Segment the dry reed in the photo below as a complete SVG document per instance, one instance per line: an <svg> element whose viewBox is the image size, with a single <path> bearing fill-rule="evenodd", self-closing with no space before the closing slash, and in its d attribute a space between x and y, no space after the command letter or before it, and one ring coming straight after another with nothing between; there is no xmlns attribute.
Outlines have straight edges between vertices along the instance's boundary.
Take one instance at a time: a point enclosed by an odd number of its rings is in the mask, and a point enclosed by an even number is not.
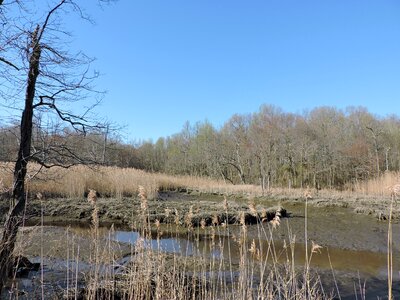
<svg viewBox="0 0 400 300"><path fill-rule="evenodd" d="M384 172L380 177L372 179L365 181L357 182L354 186L354 192L365 195L385 196L389 196L392 194L393 190L400 181L400 172Z"/></svg>
<svg viewBox="0 0 400 300"><path fill-rule="evenodd" d="M180 191L190 190L202 193L242 196L251 199L262 196L273 197L281 199L301 199L306 195L309 200L315 197L321 198L342 199L357 194L361 195L374 194L390 195L390 191L386 188L395 184L397 174L387 173L379 179L356 184L354 188L355 193L350 191L322 190L318 191L309 188L305 189L271 188L266 192L257 185L235 185L218 180L201 177L189 176L174 176L157 173L149 173L138 169L97 166L98 167L77 166L66 169L57 167L50 169L42 169L38 175L39 165L31 163L28 169L28 175L30 183L30 192L33 196L39 192L46 198L81 198L89 188L95 189L103 197L112 197L116 198L129 197L135 197L139 192L139 185L146 190L148 200L154 199L160 191ZM13 169L12 163L0 163L0 178L2 182L3 189L8 191L12 185Z"/></svg>

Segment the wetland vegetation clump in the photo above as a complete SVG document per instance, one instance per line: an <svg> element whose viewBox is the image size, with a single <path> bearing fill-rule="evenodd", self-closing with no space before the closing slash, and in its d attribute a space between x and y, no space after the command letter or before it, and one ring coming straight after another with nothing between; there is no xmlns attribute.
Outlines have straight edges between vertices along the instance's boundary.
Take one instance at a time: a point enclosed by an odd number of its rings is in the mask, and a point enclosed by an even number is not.
<svg viewBox="0 0 400 300"><path fill-rule="evenodd" d="M318 278L309 268L313 254L318 252L319 246L313 244L310 257L304 270L297 268L294 261L295 241L293 236L289 242L283 253L278 251L274 244L273 231L281 223L279 213L269 222L263 222L260 217L255 225L259 233L259 237L249 242L247 234L248 226L243 211L238 216L237 230L232 231L231 225L219 225L217 221L213 221L211 226L191 227L194 209L190 208L185 216L185 231L181 231L175 222L169 222L162 229L157 221L150 223L145 189L139 191L142 203L140 216L144 220L137 229L138 237L133 246L131 253L122 260L115 262L109 267L103 258L99 260L103 266L101 273L89 272L86 282L97 282L87 285L84 294L86 299L170 299L318 299L329 299L333 295L324 291ZM168 237L185 235L186 244L178 244L168 249L163 248L162 237L166 233ZM228 210L227 202L225 203L225 214ZM255 210L250 203L250 211ZM155 227L156 232L152 231L151 227ZM288 260L281 260L284 255Z"/></svg>

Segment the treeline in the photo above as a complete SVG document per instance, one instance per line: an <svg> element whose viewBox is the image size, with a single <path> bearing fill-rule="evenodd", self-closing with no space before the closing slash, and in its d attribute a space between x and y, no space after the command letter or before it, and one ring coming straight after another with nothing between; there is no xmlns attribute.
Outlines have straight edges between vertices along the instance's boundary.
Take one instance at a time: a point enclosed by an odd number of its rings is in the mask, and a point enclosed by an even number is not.
<svg viewBox="0 0 400 300"><path fill-rule="evenodd" d="M287 113L274 106L264 105L256 113L243 115L234 115L219 129L214 128L209 122L203 122L190 126L187 122L181 132L167 138L161 138L154 143L143 143L137 150L142 164L146 170L176 174L186 174L222 178L228 182L258 184L267 190L270 186L332 188L345 188L353 186L354 182L375 177L388 170L399 170L400 160L400 120L398 116L390 116L383 118L375 116L362 107L350 107L343 111L332 107L320 107L302 114Z"/></svg>
<svg viewBox="0 0 400 300"><path fill-rule="evenodd" d="M31 155L30 160L38 163L46 167L57 166L62 166L66 167L78 164L116 166L128 168L134 168L145 169L139 160L138 151L134 146L124 143L119 137L119 133L113 129L92 130L84 135L69 127L60 128L59 125L41 126L35 123L32 136ZM0 126L0 161L12 162L16 161L19 143L18 138L20 137L18 124L11 126Z"/></svg>
<svg viewBox="0 0 400 300"><path fill-rule="evenodd" d="M274 106L263 105L257 113L242 115L233 115L219 130L208 122L200 122L193 125L186 123L181 132L169 137L160 138L155 142L142 142L135 145L125 144L114 131L92 132L83 137L66 128L53 130L36 127L32 146L34 155L41 155L41 161L58 165L79 163L78 158L67 155L79 149L80 156L85 162L122 167L144 169L148 171L209 177L221 179L236 184L259 184L265 189L278 186L287 187L345 188L360 180L370 179L390 170L399 170L400 162L400 120L398 116L390 116L383 118L375 116L362 107L351 107L343 111L332 107L320 107L302 114L288 113ZM0 127L0 161L15 161L17 148L18 126ZM47 153L53 153L47 158Z"/></svg>

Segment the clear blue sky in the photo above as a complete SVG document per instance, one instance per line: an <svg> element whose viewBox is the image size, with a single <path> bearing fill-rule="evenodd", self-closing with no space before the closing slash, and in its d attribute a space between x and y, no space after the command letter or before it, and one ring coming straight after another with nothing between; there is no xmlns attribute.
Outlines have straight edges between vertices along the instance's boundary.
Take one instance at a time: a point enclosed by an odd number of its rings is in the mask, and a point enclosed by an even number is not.
<svg viewBox="0 0 400 300"><path fill-rule="evenodd" d="M342 109L348 106L366 106L372 113L382 116L393 113L400 116L400 1L304 0L273 0L247 1L223 0L179 1L173 0L145 1L122 0L102 10L94 5L85 7L96 22L94 26L78 22L71 25L76 45L98 60L94 65L103 75L97 83L98 88L109 91L98 113L120 124L126 125L125 136L126 140L154 139L179 132L187 119L192 123L208 120L218 128L235 113L249 113L257 111L261 104L268 103L281 107L285 111L300 113L318 106L334 106Z"/></svg>

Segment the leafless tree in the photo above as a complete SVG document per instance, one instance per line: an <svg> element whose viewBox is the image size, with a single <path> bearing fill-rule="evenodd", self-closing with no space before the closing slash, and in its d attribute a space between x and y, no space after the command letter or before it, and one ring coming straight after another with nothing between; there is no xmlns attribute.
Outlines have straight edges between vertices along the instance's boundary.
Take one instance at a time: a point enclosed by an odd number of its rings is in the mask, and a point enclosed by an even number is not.
<svg viewBox="0 0 400 300"><path fill-rule="evenodd" d="M19 148L14 170L14 180L12 190L12 196L14 203L5 222L3 234L0 244L0 293L8 275L17 234L26 203L25 184L28 162L34 161L46 169L55 166L68 167L78 163L88 162L88 158L81 156L71 144L72 136L85 136L93 132L98 132L105 128L101 122L94 121L91 114L92 109L97 105L102 94L93 90L92 83L98 74L90 70L91 59L81 52L73 53L65 49L70 35L63 26L63 14L68 11L76 13L85 20L87 18L77 3L72 0L49 0L44 8L45 12L43 17L37 16L26 7L22 7L20 3L15 2L15 9L19 9L19 15L10 19L1 11L3 22L0 37L0 79L3 86L0 92L0 98L3 104L14 111L23 111L20 120L20 127ZM81 111L77 112L72 109L79 100L88 99L89 95L94 97L95 101L90 104L84 103L80 105ZM42 129L35 135L40 143L35 143L34 127ZM51 128L52 134L46 137L43 133L48 132ZM0 1L1 10L5 5L5 1ZM24 97L24 101L19 100Z"/></svg>

